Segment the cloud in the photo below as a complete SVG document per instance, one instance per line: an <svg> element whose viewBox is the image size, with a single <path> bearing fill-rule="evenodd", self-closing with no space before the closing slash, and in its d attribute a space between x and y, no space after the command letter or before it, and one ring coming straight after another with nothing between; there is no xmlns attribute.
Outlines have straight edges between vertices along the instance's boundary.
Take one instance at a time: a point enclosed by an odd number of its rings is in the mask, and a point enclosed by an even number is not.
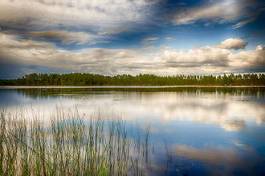
<svg viewBox="0 0 265 176"><path fill-rule="evenodd" d="M67 45L71 45L75 48L100 44L104 43L109 43L110 41L119 42L119 37L115 35L126 32L134 32L139 25L147 25L152 22L148 19L154 14L154 8L160 0L136 0L138 1L132 0L80 0L76 1L70 0L0 0L0 30L12 33L28 39L47 41L53 42L58 45L69 48ZM111 40L116 37L118 38L118 40ZM78 45L85 45L83 46L76 46Z"/></svg>
<svg viewBox="0 0 265 176"><path fill-rule="evenodd" d="M151 8L157 1L139 0L135 1L127 0L89 0L91 1L83 0L76 1L68 0L11 0L0 0L0 24L3 26L7 26L12 29L41 30L45 30L56 27L77 28L77 29L84 28L88 28L97 32L114 31L132 23L139 23L144 22L146 18L151 12Z"/></svg>
<svg viewBox="0 0 265 176"><path fill-rule="evenodd" d="M191 49L187 51L183 51L168 49L164 50L161 56L161 57L165 63L166 66L171 67L182 67L186 68L193 67L198 67L202 66L211 67L223 67L228 66L229 62L228 57L230 53L228 50L218 48L210 47L201 47L203 48L199 48Z"/></svg>
<svg viewBox="0 0 265 176"><path fill-rule="evenodd" d="M98 37L92 34L90 34L83 32L73 32L65 31L53 30L51 31L44 31L30 32L27 34L31 37L33 37L48 40L54 40L62 42L65 44L74 44L72 43L81 44L89 43L91 44L96 42L95 40L97 39L98 41Z"/></svg>
<svg viewBox="0 0 265 176"><path fill-rule="evenodd" d="M149 49L118 49L92 48L77 50L67 50L58 48L50 42L32 40L23 38L19 35L0 32L0 62L6 64L31 65L69 70L79 72L89 72L103 74L133 74L146 73L167 75L178 74L209 74L238 71L243 71L247 69L265 65L265 52L264 47L260 45L254 50L236 52L216 46L209 46L187 50L176 50L171 48ZM36 36L49 37L59 37L67 42L78 41L79 37L69 35L69 33L65 36L55 32L49 33L44 32L42 33L35 33Z"/></svg>
<svg viewBox="0 0 265 176"><path fill-rule="evenodd" d="M22 39L17 36L12 34L0 33L0 61L3 63L8 63L26 65L32 65L49 67L54 68L58 68L82 72L91 72L105 74L111 74L120 73L131 70L143 69L145 68L144 59L134 51L125 49L110 49L94 48L82 50L75 51L71 51L55 48L57 47L51 44L52 43L30 40Z"/></svg>
<svg viewBox="0 0 265 176"><path fill-rule="evenodd" d="M262 45L258 45L255 50L245 51L241 51L237 53L230 55L230 61L231 59L230 65L232 66L239 67L241 67L239 66L248 68L255 67L264 67L265 65L265 47Z"/></svg>
<svg viewBox="0 0 265 176"><path fill-rule="evenodd" d="M143 41L149 41L147 42L152 41L156 41L160 38L158 37L147 37L143 39L145 40Z"/></svg>
<svg viewBox="0 0 265 176"><path fill-rule="evenodd" d="M261 45L258 45L255 50L242 50L238 52L231 51L231 49L237 50L246 48L247 42L241 39L237 38L230 38L223 41L217 46L207 46L188 50L184 50L164 49L160 55L161 60L166 67L188 69L193 68L195 72L200 73L195 68L200 68L205 73L209 72L216 73L230 72L237 71L241 72L250 68L254 68L261 67L265 66L265 47Z"/></svg>
<svg viewBox="0 0 265 176"><path fill-rule="evenodd" d="M195 7L190 9L186 9L186 10L176 14L174 20L176 24L187 24L192 23L198 20L202 20L206 19L211 20L232 20L236 18L240 15L239 12L239 8L240 8L239 4L235 1L229 1L225 0L220 2L206 4L199 7Z"/></svg>
<svg viewBox="0 0 265 176"><path fill-rule="evenodd" d="M159 37L158 37L150 36L152 37L147 37L142 40L142 44L145 46L149 46L155 44L155 41L156 43L159 39Z"/></svg>
<svg viewBox="0 0 265 176"><path fill-rule="evenodd" d="M194 23L198 21L206 21L207 23L212 22L220 23L229 22L237 22L233 27L234 29L239 28L255 20L260 14L264 10L258 1L244 0L239 1L235 0L226 0L222 1L211 1L203 4L203 5L191 8L181 9L173 15L173 23L177 25L189 24Z"/></svg>
<svg viewBox="0 0 265 176"><path fill-rule="evenodd" d="M246 47L247 43L247 42L244 41L244 40L236 38L231 38L227 39L222 42L221 43L219 46L220 48L227 49L244 49Z"/></svg>
<svg viewBox="0 0 265 176"><path fill-rule="evenodd" d="M256 17L252 17L254 18L243 19L245 20L240 21L232 26L233 29L237 29L242 27L249 23L253 22L254 20L255 22Z"/></svg>

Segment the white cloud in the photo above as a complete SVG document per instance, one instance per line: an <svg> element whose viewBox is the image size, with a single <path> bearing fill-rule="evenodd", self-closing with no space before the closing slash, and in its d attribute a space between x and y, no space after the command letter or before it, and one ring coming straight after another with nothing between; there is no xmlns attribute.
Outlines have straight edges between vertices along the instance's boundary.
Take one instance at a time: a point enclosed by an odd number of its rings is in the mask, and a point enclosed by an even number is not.
<svg viewBox="0 0 265 176"><path fill-rule="evenodd" d="M203 5L192 8L184 9L180 10L174 15L173 22L177 25L188 24L193 23L200 20L206 20L208 25L210 19L210 22L224 23L225 22L235 22L239 20L241 21L232 26L234 29L239 28L255 20L259 14L264 10L260 9L254 10L253 9L257 3L256 1L244 0L238 1L240 0L224 0L222 1L210 1L210 2Z"/></svg>
<svg viewBox="0 0 265 176"><path fill-rule="evenodd" d="M243 40L238 38L230 38L228 39L227 39L222 42L221 43L219 46L220 48L227 49L244 49L246 46L247 44L248 43Z"/></svg>
<svg viewBox="0 0 265 176"><path fill-rule="evenodd" d="M142 40L142 43L143 45L148 47L149 46L153 46L151 45L155 44L155 42L159 40L159 37L149 36L151 37L147 37Z"/></svg>
<svg viewBox="0 0 265 176"><path fill-rule="evenodd" d="M180 13L177 13L174 20L176 24L186 24L193 23L194 21L207 19L220 20L232 20L239 16L239 6L237 2L233 0L228 0L230 1L224 0L226 1L219 1L214 3L208 4L202 6L189 9Z"/></svg>
<svg viewBox="0 0 265 176"><path fill-rule="evenodd" d="M232 26L233 29L237 29L242 27L249 23L253 22L256 18L254 16L253 18L245 19L241 21L240 21Z"/></svg>
<svg viewBox="0 0 265 176"><path fill-rule="evenodd" d="M164 50L164 54L161 56L166 66L176 68L180 68L182 67L187 69L185 70L192 70L193 67L193 73L222 73L227 72L242 71L258 67L265 67L265 47L261 45L258 45L255 50L246 50L235 52L230 49L245 48L243 47L247 44L243 41L234 42L232 40L237 41L237 39L230 40L228 39L223 42L217 46L210 46L192 49L187 51L171 50L173 49L168 50ZM197 71L196 68L201 68Z"/></svg>
<svg viewBox="0 0 265 176"><path fill-rule="evenodd" d="M154 41L155 41L159 39L159 37L147 37L143 39L145 40L143 41L149 41L147 42L151 41L149 42Z"/></svg>
<svg viewBox="0 0 265 176"><path fill-rule="evenodd" d="M219 67L217 66L223 67L227 66L228 62L228 57L231 51L227 50L213 47L201 47L203 48L198 48L182 51L170 49L166 50L164 50L161 56L165 62L165 64L169 67L184 67L188 68L191 67L210 66Z"/></svg>
<svg viewBox="0 0 265 176"><path fill-rule="evenodd" d="M239 67L255 67L260 66L265 67L265 47L261 45L258 45L255 50L243 51L236 53L233 54L229 57L231 61L230 65L232 66Z"/></svg>

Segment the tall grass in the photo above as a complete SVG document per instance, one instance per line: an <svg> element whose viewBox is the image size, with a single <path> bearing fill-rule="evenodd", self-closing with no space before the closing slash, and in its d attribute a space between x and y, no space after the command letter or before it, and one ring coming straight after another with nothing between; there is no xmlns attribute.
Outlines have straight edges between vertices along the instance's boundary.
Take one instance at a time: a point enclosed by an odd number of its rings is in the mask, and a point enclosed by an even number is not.
<svg viewBox="0 0 265 176"><path fill-rule="evenodd" d="M139 134L135 141L130 136L127 128L125 122L121 120L113 121L103 120L100 116L96 118L91 117L87 118L81 118L78 112L70 113L59 111L54 116L49 122L44 122L36 118L29 120L18 114L14 114L2 111L0 115L0 175L17 175L26 176L30 175L34 176L65 175L81 175L98 176L113 175L117 176L128 175L146 175L148 167L150 151L149 150L150 146L149 142L150 138L149 129L145 130L144 135Z"/></svg>

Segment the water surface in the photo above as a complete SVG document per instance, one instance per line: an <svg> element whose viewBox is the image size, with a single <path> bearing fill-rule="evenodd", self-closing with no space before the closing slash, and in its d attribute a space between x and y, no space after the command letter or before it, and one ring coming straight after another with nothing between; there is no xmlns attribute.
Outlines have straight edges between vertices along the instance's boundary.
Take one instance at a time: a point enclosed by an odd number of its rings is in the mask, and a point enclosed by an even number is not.
<svg viewBox="0 0 265 176"><path fill-rule="evenodd" d="M109 120L113 120L122 118L125 121L128 128L136 128L141 131L148 127L151 133L150 142L152 146L152 155L150 158L150 174L155 175L265 175L265 88L185 88L180 88L141 89L109 88L102 89L98 88L60 89L41 88L35 89L0 89L0 107L9 112L22 112L26 114L27 118L33 118L34 112L40 114L44 121L48 120L59 108L69 112L73 109L78 109L79 113L89 116L97 116L100 112L101 116Z"/></svg>

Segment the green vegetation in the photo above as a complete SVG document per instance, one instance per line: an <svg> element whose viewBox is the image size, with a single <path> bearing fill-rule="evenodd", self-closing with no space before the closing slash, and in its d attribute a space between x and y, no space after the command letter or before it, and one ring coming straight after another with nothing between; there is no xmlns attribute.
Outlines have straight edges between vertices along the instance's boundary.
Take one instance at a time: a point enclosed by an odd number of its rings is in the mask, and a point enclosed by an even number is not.
<svg viewBox="0 0 265 176"><path fill-rule="evenodd" d="M139 137L135 139L130 137L124 121L112 121L102 120L100 116L96 118L90 118L80 117L77 110L73 113L67 113L58 111L57 115L48 122L38 120L41 116L37 116L32 120L28 120L23 113L9 113L2 111L0 115L0 175L19 175L23 176L34 175L44 176L55 175L85 175L94 176L117 175L145 175L149 156L149 130L144 130L141 134L137 133Z"/></svg>
<svg viewBox="0 0 265 176"><path fill-rule="evenodd" d="M94 74L81 73L61 74L38 74L34 73L32 74L26 75L21 78L10 80L0 80L0 85L14 85L37 86L50 86L48 85L57 86L100 86L107 85L134 86L150 86L173 85L209 85L216 86L220 85L224 86L231 85L244 85L251 86L249 85L265 86L265 74L240 74L236 75L234 74L214 76L211 75L207 76L187 76L183 75L173 76L158 76L145 74L141 74L136 76L126 75L106 76Z"/></svg>

